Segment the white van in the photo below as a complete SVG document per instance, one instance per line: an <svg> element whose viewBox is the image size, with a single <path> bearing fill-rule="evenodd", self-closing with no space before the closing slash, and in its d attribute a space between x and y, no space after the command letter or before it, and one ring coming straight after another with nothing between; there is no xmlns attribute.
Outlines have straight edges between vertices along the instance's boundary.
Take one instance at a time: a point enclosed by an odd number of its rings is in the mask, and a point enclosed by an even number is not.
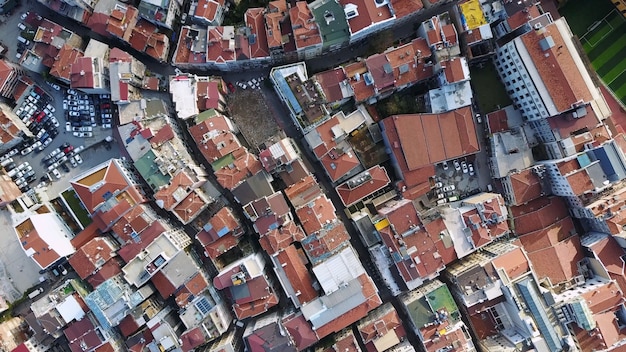
<svg viewBox="0 0 626 352"><path fill-rule="evenodd" d="M20 36L17 37L18 41L26 45L29 45L30 43L30 41Z"/></svg>
<svg viewBox="0 0 626 352"><path fill-rule="evenodd" d="M3 160L0 164L2 167L6 167L6 166L14 161L12 158L8 158L8 159Z"/></svg>
<svg viewBox="0 0 626 352"><path fill-rule="evenodd" d="M44 291L44 289L40 287L40 288L37 289L30 293L29 293L28 297L31 299L35 298L36 297Z"/></svg>

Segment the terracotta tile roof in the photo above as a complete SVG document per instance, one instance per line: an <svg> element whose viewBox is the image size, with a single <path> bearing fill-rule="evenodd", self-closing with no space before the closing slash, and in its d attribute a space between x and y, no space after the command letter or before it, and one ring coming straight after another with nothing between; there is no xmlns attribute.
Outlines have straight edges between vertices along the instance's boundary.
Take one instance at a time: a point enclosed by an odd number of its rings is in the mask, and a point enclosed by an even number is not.
<svg viewBox="0 0 626 352"><path fill-rule="evenodd" d="M541 278L545 277L550 278L552 284L555 285L570 280L574 277L580 275L578 271L577 263L584 258L584 253L581 246L579 236L567 233L557 233L566 238L551 245L547 245L539 246L535 244L537 236L522 236L521 240L524 247L528 253L528 257L533 266L535 273ZM553 232L562 230L558 228L553 228ZM545 237L554 237L550 233ZM554 258L559 258L556 262Z"/></svg>
<svg viewBox="0 0 626 352"><path fill-rule="evenodd" d="M295 241L300 241L304 239L305 235L301 227L293 222L290 222L282 227L270 231L260 237L259 242L264 250L271 255L285 248Z"/></svg>
<svg viewBox="0 0 626 352"><path fill-rule="evenodd" d="M221 108L220 104L223 99L223 89L220 89L220 84L222 87L226 87L226 85L221 78L219 79L212 79L209 81L203 80L197 82L197 97L198 109L201 111L212 109L219 109Z"/></svg>
<svg viewBox="0 0 626 352"><path fill-rule="evenodd" d="M310 260L314 265L324 260L330 254L336 253L348 244L350 237L343 223L341 222L336 222L331 225L327 225L323 230L310 235L301 241L302 246Z"/></svg>
<svg viewBox="0 0 626 352"><path fill-rule="evenodd" d="M186 331L179 337L182 342L182 351L191 351L205 343L207 339L205 335L202 331L203 327L196 327Z"/></svg>
<svg viewBox="0 0 626 352"><path fill-rule="evenodd" d="M230 233L214 241L203 246L205 251L205 255L210 258L214 260L231 249L237 246L239 242L239 238L234 236Z"/></svg>
<svg viewBox="0 0 626 352"><path fill-rule="evenodd" d="M210 22L215 21L218 10L219 7L223 7L225 4L224 0L199 0L197 4L194 16L205 19Z"/></svg>
<svg viewBox="0 0 626 352"><path fill-rule="evenodd" d="M93 61L93 57L79 57L71 64L70 79L70 86L73 88L94 88Z"/></svg>
<svg viewBox="0 0 626 352"><path fill-rule="evenodd" d="M408 200L404 200L397 203L393 208L386 207L379 210L379 214L385 217L390 225L379 230L382 240L387 247L393 249L393 253L399 253L400 257L394 257L394 262L401 276L406 283L414 280L432 278L446 267L443 258L439 253L434 239L439 239L439 233L429 233L424 227L412 202Z"/></svg>
<svg viewBox="0 0 626 352"><path fill-rule="evenodd" d="M393 9L395 13L396 19L400 19L407 16L411 15L422 10L424 5L421 0L392 0L391 3Z"/></svg>
<svg viewBox="0 0 626 352"><path fill-rule="evenodd" d="M463 61L461 57L457 57L441 62L446 79L447 82L451 84L469 79L469 76L466 76L463 67L464 59Z"/></svg>
<svg viewBox="0 0 626 352"><path fill-rule="evenodd" d="M305 205L309 203L318 197L322 195L321 189L318 183L313 175L309 175L301 180L285 189L284 192L286 196L294 207L298 208Z"/></svg>
<svg viewBox="0 0 626 352"><path fill-rule="evenodd" d="M425 114L397 115L386 118L381 122L383 129L384 136L391 147L392 151L402 170L409 171L461 156L475 153L480 150L470 107L466 107L441 114Z"/></svg>
<svg viewBox="0 0 626 352"><path fill-rule="evenodd" d="M120 38L127 42L129 41L132 31L137 22L139 12L135 7L129 6L124 6L122 7L118 7L112 11L110 16L106 24L106 31L111 34Z"/></svg>
<svg viewBox="0 0 626 352"><path fill-rule="evenodd" d="M109 15L99 12L94 12L89 18L87 22L87 27L96 33L105 37L111 37L111 34L107 32L107 23L109 19Z"/></svg>
<svg viewBox="0 0 626 352"><path fill-rule="evenodd" d="M250 335L243 337L246 342L246 348L251 352L293 352L297 351L294 344L276 318L272 318L272 321L259 328L254 328ZM224 348L218 352L226 352Z"/></svg>
<svg viewBox="0 0 626 352"><path fill-rule="evenodd" d="M117 257L108 261L94 274L87 278L87 280L94 289L98 287L98 286L111 278L122 274L121 268L123 264Z"/></svg>
<svg viewBox="0 0 626 352"><path fill-rule="evenodd" d="M159 221L154 221L145 229L132 241L121 247L118 251L119 256L127 263L131 260L152 242L156 238L164 232L166 231L164 225Z"/></svg>
<svg viewBox="0 0 626 352"><path fill-rule="evenodd" d="M327 223L334 222L337 218L335 212L336 210L333 204L325 194L317 198L308 204L296 209L296 214L299 219L306 234L311 234L322 229Z"/></svg>
<svg viewBox="0 0 626 352"><path fill-rule="evenodd" d="M318 338L322 338L340 330L352 324L366 316L368 312L383 304L378 294L378 290L370 277L365 274L363 274L357 278L361 284L363 294L366 299L366 301L353 309L342 315L340 319L336 319L323 326L319 327L316 331Z"/></svg>
<svg viewBox="0 0 626 352"><path fill-rule="evenodd" d="M335 102L344 99L341 86L343 85L347 78L346 74L342 68L336 68L331 70L325 71L314 75L314 80L318 82L328 102Z"/></svg>
<svg viewBox="0 0 626 352"><path fill-rule="evenodd" d="M359 323L358 328L360 336L368 351L377 351L377 349L374 345L374 342L379 339L383 339L390 334L395 335L399 339L407 336L402 327L402 322L395 309L388 303L373 311ZM403 335L396 335L396 329L401 330Z"/></svg>
<svg viewBox="0 0 626 352"><path fill-rule="evenodd" d="M203 210L207 207L204 197L202 197L199 190L195 189L195 190L191 192L179 203L174 207L173 211L181 221L185 224L189 223L192 220Z"/></svg>
<svg viewBox="0 0 626 352"><path fill-rule="evenodd" d="M617 242L615 238L609 235L596 242L590 248L606 270L611 278L617 282L622 292L626 292L626 273L624 260L622 258L626 252Z"/></svg>
<svg viewBox="0 0 626 352"><path fill-rule="evenodd" d="M298 314L298 315L286 317L286 318L282 320L283 325L294 342L298 350L299 351L303 351L318 341L318 338L315 331L313 331L311 324L307 321L302 314Z"/></svg>
<svg viewBox="0 0 626 352"><path fill-rule="evenodd" d="M250 36L248 37L249 47L249 53L246 53L249 58L263 58L269 56L269 52L267 34L265 27L264 14L265 8L249 8L244 15L245 23L250 29Z"/></svg>
<svg viewBox="0 0 626 352"><path fill-rule="evenodd" d="M437 251L443 260L444 264L448 265L457 259L457 255L453 244L444 242L444 241L440 235L441 234L448 230L442 218L438 218L430 222L424 224L426 231L432 236L434 241L437 248Z"/></svg>
<svg viewBox="0 0 626 352"><path fill-rule="evenodd" d="M214 172L217 177L217 181L225 188L229 190L233 189L238 185L246 178L256 174L262 170L262 166L260 162L256 157L256 156L250 153L244 148L239 148L232 153L235 159L231 166L227 166Z"/></svg>
<svg viewBox="0 0 626 352"><path fill-rule="evenodd" d="M443 39L453 45L458 43L458 37L455 29L453 24L446 24L448 25L443 25L441 28L443 32Z"/></svg>
<svg viewBox="0 0 626 352"><path fill-rule="evenodd" d="M213 242L226 235L231 234L235 236L240 236L243 232L241 225L230 208L228 207L223 207L214 215L209 220L203 227L203 228L196 236L201 245L206 245Z"/></svg>
<svg viewBox="0 0 626 352"><path fill-rule="evenodd" d="M180 195L188 195L192 186L193 186L194 182L185 170L181 170L171 179L169 184L163 188L159 189L154 195L154 199L160 207L169 211L177 204L183 201Z"/></svg>
<svg viewBox="0 0 626 352"><path fill-rule="evenodd" d="M611 281L593 290L581 294L580 297L585 300L589 308L593 314L602 313L608 311L615 311L625 301L622 293L616 283Z"/></svg>
<svg viewBox="0 0 626 352"><path fill-rule="evenodd" d="M570 109L572 105L580 101L589 102L593 98L583 78L559 30L555 22L544 27L538 31L533 30L525 34L520 37L530 56L558 111L564 111ZM548 40L550 37L554 45L546 50L542 50L541 44Z"/></svg>
<svg viewBox="0 0 626 352"><path fill-rule="evenodd" d="M118 326L123 336L127 338L128 337L135 333L140 327L135 319L132 314L129 314L121 320Z"/></svg>
<svg viewBox="0 0 626 352"><path fill-rule="evenodd" d="M298 1L289 11L292 29L297 49L302 49L310 46L322 44L322 40L318 26L308 6L306 1Z"/></svg>
<svg viewBox="0 0 626 352"><path fill-rule="evenodd" d="M98 206L103 203L105 199L105 195L114 194L119 190L125 190L131 186L124 177L122 171L118 169L117 164L110 160L107 166L94 172L89 175L82 175L81 179L72 180L71 184L74 189L89 213L93 213ZM95 189L90 190L90 187L101 181L101 185ZM138 198L135 202L139 203L144 202Z"/></svg>
<svg viewBox="0 0 626 352"><path fill-rule="evenodd" d="M110 259L117 255L115 250L107 239L100 237L96 237L81 247L69 258L69 262L81 279L85 279L96 271L106 263Z"/></svg>
<svg viewBox="0 0 626 352"><path fill-rule="evenodd" d="M566 205L562 199L558 197L542 197L531 201L523 205L511 207L511 213L514 219L515 232L520 235L544 229L560 220L569 216L568 210Z"/></svg>
<svg viewBox="0 0 626 352"><path fill-rule="evenodd" d="M181 26L179 38L172 62L177 63L206 63L206 51L198 52L192 51L192 46L193 48L196 41L200 42L204 42L204 38L195 38L189 36L191 28L187 26Z"/></svg>
<svg viewBox="0 0 626 352"><path fill-rule="evenodd" d="M567 176L566 175L566 179L570 185L574 194L578 196L582 196L585 193L592 191L596 188L589 174L586 169L581 169Z"/></svg>
<svg viewBox="0 0 626 352"><path fill-rule="evenodd" d="M492 265L496 268L500 268L504 269L506 273L510 280L514 280L530 271L530 265L521 247L514 250L506 253L492 260Z"/></svg>
<svg viewBox="0 0 626 352"><path fill-rule="evenodd" d="M370 195L388 185L390 181L385 168L377 165L367 170L366 173L362 173L341 184L335 188L342 202L346 206L351 205L365 197Z"/></svg>
<svg viewBox="0 0 626 352"><path fill-rule="evenodd" d="M191 277L181 288L176 294L175 300L178 306L182 308L186 307L190 301L197 297L204 291L208 288L209 284L202 274L198 272Z"/></svg>
<svg viewBox="0 0 626 352"><path fill-rule="evenodd" d="M236 60L235 51L235 46L234 31L233 27L228 27L218 26L209 28L208 32L207 49L207 61L210 61L218 63L224 63ZM233 33L233 38L227 37L228 33Z"/></svg>
<svg viewBox="0 0 626 352"><path fill-rule="evenodd" d="M361 352L359 345L356 340L354 335L351 330L347 329L335 335L335 344L323 350L323 352Z"/></svg>
<svg viewBox="0 0 626 352"><path fill-rule="evenodd" d="M319 158L322 165L332 181L337 181L348 174L353 170L362 165L352 149L346 145L349 149L344 148L340 150L339 148L333 148L326 154Z"/></svg>
<svg viewBox="0 0 626 352"><path fill-rule="evenodd" d="M408 188L405 181L401 181L397 183L396 189L402 190L402 197L406 199L415 200L425 195L431 191L432 187L429 181L426 181ZM434 173L434 167L433 170Z"/></svg>
<svg viewBox="0 0 626 352"><path fill-rule="evenodd" d="M460 328L457 328L452 331L447 332L443 335L438 338L429 339L424 343L424 347L427 352L433 352L438 351L444 349L449 346L460 346L455 349L461 351L466 350L469 341L466 336Z"/></svg>
<svg viewBox="0 0 626 352"><path fill-rule="evenodd" d="M533 5L526 7L507 18L507 22L511 30L512 31L520 27L525 24L530 20L534 18L539 17L541 14L535 4L531 4Z"/></svg>
<svg viewBox="0 0 626 352"><path fill-rule="evenodd" d="M64 44L55 58L54 64L52 66L49 73L53 76L69 82L70 81L71 67L74 62L79 58L83 57L83 52L76 48L69 46L71 45Z"/></svg>
<svg viewBox="0 0 626 352"><path fill-rule="evenodd" d="M217 131L219 130L207 130L205 124L208 120L200 124L190 128L190 132L205 159L211 163L225 156L234 152L242 147L242 146L236 136L231 132L227 130Z"/></svg>
<svg viewBox="0 0 626 352"><path fill-rule="evenodd" d="M508 125L507 113L505 109L501 109L487 114L487 118L489 130L492 133L502 132L510 129Z"/></svg>
<svg viewBox="0 0 626 352"><path fill-rule="evenodd" d="M516 173L510 174L509 176L512 188L513 188L514 202L515 205L526 203L543 195L543 191L541 182L539 178L532 168L528 168Z"/></svg>
<svg viewBox="0 0 626 352"><path fill-rule="evenodd" d="M63 29L62 26L47 19L44 19L40 24L38 28L34 37L33 41L37 42L41 42L47 44L51 44L54 38L60 35Z"/></svg>
<svg viewBox="0 0 626 352"><path fill-rule="evenodd" d="M378 7L375 2L363 0L340 0L339 2L344 9L348 4L352 4L356 6L357 15L347 20L350 28L350 31L353 35L366 28L393 18L395 17L391 12L389 6L382 6Z"/></svg>
<svg viewBox="0 0 626 352"><path fill-rule="evenodd" d="M99 332L93 324L90 319L81 319L81 320L71 322L63 332L69 343L69 346L72 352L77 352L89 349L94 349L102 345L105 342L101 340Z"/></svg>
<svg viewBox="0 0 626 352"><path fill-rule="evenodd" d="M163 272L164 271L158 270L150 279L150 280L157 290L163 299L167 299L176 291L177 287L175 287Z"/></svg>
<svg viewBox="0 0 626 352"><path fill-rule="evenodd" d="M266 36L268 43L268 48L277 48L282 47L283 44L281 28L281 21L283 21L285 17L286 5L285 8L280 10L277 12L270 12L265 14L266 30ZM282 2L286 4L286 1L282 1Z"/></svg>
<svg viewBox="0 0 626 352"><path fill-rule="evenodd" d="M297 296L297 300L302 304L312 301L319 296L317 291L313 286L314 282L309 271L305 265L307 261L305 255L293 245L290 245L276 255L277 261L281 264L287 278Z"/></svg>
<svg viewBox="0 0 626 352"><path fill-rule="evenodd" d="M152 221L145 213L146 210L143 204L134 207L113 225L111 229L123 242L127 242L133 240L131 236L134 231L137 234L141 232L149 226Z"/></svg>

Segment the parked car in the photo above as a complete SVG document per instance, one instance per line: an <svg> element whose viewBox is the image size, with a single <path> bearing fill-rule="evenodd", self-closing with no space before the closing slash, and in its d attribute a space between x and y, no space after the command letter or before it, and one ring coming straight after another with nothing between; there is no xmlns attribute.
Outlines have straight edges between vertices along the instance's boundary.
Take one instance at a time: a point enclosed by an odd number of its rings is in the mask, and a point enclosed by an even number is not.
<svg viewBox="0 0 626 352"><path fill-rule="evenodd" d="M74 157L74 158L78 164L82 164L83 161L79 154L75 154Z"/></svg>
<svg viewBox="0 0 626 352"><path fill-rule="evenodd" d="M62 178L61 177L61 175L59 171L55 168L51 170L54 176L58 179Z"/></svg>
<svg viewBox="0 0 626 352"><path fill-rule="evenodd" d="M77 137L83 138L88 137L93 137L93 133L91 132L73 132L73 135Z"/></svg>
<svg viewBox="0 0 626 352"><path fill-rule="evenodd" d="M26 29L26 27L23 23L19 22L21 23L18 23L17 27L21 30L22 30L22 31Z"/></svg>
<svg viewBox="0 0 626 352"><path fill-rule="evenodd" d="M54 83L50 82L45 82L54 89L58 91L60 90L60 86Z"/></svg>
<svg viewBox="0 0 626 352"><path fill-rule="evenodd" d="M453 163L454 167L456 171L460 171L461 169L460 163L456 160L454 160Z"/></svg>
<svg viewBox="0 0 626 352"><path fill-rule="evenodd" d="M456 189L455 185L449 185L444 187L443 186L443 191L445 192L454 191Z"/></svg>
<svg viewBox="0 0 626 352"><path fill-rule="evenodd" d="M470 163L469 165L468 163L469 174L470 176L474 176L475 174L473 165Z"/></svg>
<svg viewBox="0 0 626 352"><path fill-rule="evenodd" d="M26 148L21 151L21 155L23 155L23 156L28 154L32 152L34 148L32 147L34 146L30 146Z"/></svg>
<svg viewBox="0 0 626 352"><path fill-rule="evenodd" d="M465 161L462 161L461 164L461 168L462 166L463 173L468 173L469 170L468 169L467 165Z"/></svg>

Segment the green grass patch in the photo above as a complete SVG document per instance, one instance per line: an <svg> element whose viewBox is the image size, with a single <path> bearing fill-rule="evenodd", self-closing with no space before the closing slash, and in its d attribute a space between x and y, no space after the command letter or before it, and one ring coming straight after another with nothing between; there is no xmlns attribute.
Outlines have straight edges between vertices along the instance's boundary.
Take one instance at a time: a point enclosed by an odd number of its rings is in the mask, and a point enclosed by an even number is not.
<svg viewBox="0 0 626 352"><path fill-rule="evenodd" d="M622 86L616 89L613 89L614 93L622 102L622 103L626 104L626 85L622 85Z"/></svg>
<svg viewBox="0 0 626 352"><path fill-rule="evenodd" d="M607 83L612 82L618 80L619 75L623 75L624 71L626 68L626 60L622 60L622 62L617 63L613 68L613 69L608 72L604 74L601 74L602 79ZM603 67L612 67L607 65Z"/></svg>
<svg viewBox="0 0 626 352"><path fill-rule="evenodd" d="M599 65L598 66L596 62L592 62L592 64L596 70L597 73L602 77L603 77L609 74L609 72L613 71L617 68L619 68L626 64L626 45L620 52L620 54L612 57L603 64Z"/></svg>
<svg viewBox="0 0 626 352"><path fill-rule="evenodd" d="M626 39L626 22L624 24L615 29L609 34L590 51L588 55L591 61L595 60L609 50L610 47L615 43Z"/></svg>
<svg viewBox="0 0 626 352"><path fill-rule="evenodd" d="M626 71L622 71L620 74L611 81L609 81L609 87L614 90L615 93L618 89L619 89L626 84ZM618 95L618 98L623 98L623 96Z"/></svg>
<svg viewBox="0 0 626 352"><path fill-rule="evenodd" d="M607 34L611 32L611 27L605 24L604 25L600 25L593 33L593 35L589 36L590 35L585 36L586 41L587 40L594 45L598 45L596 44L603 39Z"/></svg>
<svg viewBox="0 0 626 352"><path fill-rule="evenodd" d="M616 42L612 45L603 53L599 57L592 61L592 65L596 68L602 67L608 62L612 60L619 59L623 59L625 56L622 54L626 53L626 40Z"/></svg>
<svg viewBox="0 0 626 352"><path fill-rule="evenodd" d="M497 110L499 105L500 109L513 103L509 97L504 86L500 80L495 68L492 64L485 64L482 68L474 67L470 68L470 73L472 84L476 93L481 112L487 113Z"/></svg>
<svg viewBox="0 0 626 352"><path fill-rule="evenodd" d="M609 22L612 27L614 27L614 28L619 26L626 21L624 18L619 12L616 11L612 13L612 15L606 18L607 22Z"/></svg>
<svg viewBox="0 0 626 352"><path fill-rule="evenodd" d="M63 198L70 208L83 227L84 228L91 224L92 220L89 216L88 212L83 207L74 190L70 189L62 193Z"/></svg>
<svg viewBox="0 0 626 352"><path fill-rule="evenodd" d="M566 5L559 10L560 14L566 17L568 23L573 33L579 36L584 35L593 24L607 15L611 11L615 9L609 0L596 0L592 1L586 0L569 0Z"/></svg>

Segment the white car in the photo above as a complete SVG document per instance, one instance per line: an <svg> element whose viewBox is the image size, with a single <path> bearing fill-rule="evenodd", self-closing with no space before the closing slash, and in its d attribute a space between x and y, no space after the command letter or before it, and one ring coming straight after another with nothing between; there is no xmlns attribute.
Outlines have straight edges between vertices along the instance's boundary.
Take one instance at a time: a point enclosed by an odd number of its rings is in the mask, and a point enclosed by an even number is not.
<svg viewBox="0 0 626 352"><path fill-rule="evenodd" d="M461 167L458 161L456 160L454 160L453 163L454 167L456 171L460 171L461 169Z"/></svg>
<svg viewBox="0 0 626 352"><path fill-rule="evenodd" d="M19 22L21 23L18 23L17 27L21 30L22 30L22 31L26 29L26 27L23 23Z"/></svg>
<svg viewBox="0 0 626 352"><path fill-rule="evenodd" d="M80 115L80 113L76 111L70 111L68 112L69 116L79 117Z"/></svg>
<svg viewBox="0 0 626 352"><path fill-rule="evenodd" d="M65 127L66 131L69 132L72 130L72 127L70 122L66 122Z"/></svg>
<svg viewBox="0 0 626 352"><path fill-rule="evenodd" d="M464 160L461 164L461 165L463 172L464 173L468 173L468 169L467 165L465 161Z"/></svg>
<svg viewBox="0 0 626 352"><path fill-rule="evenodd" d="M18 171L22 171L26 169L26 168L30 166L29 162L25 162L21 164L17 167Z"/></svg>
<svg viewBox="0 0 626 352"><path fill-rule="evenodd" d="M30 12L24 12L26 13L22 13L20 17L22 19L20 20L25 20L27 17L29 13Z"/></svg>
<svg viewBox="0 0 626 352"><path fill-rule="evenodd" d="M449 186L445 186L443 189L444 192L454 191L456 189L455 185L447 185Z"/></svg>
<svg viewBox="0 0 626 352"><path fill-rule="evenodd" d="M56 108L50 104L48 104L47 103L46 108L53 113L56 111Z"/></svg>
<svg viewBox="0 0 626 352"><path fill-rule="evenodd" d="M83 161L81 157L79 156L81 155L75 154L73 158L75 159L78 164L82 164Z"/></svg>
<svg viewBox="0 0 626 352"><path fill-rule="evenodd" d="M51 119L51 120L53 123L55 127L59 127L60 125L59 121L55 118L57 117L52 116Z"/></svg>
<svg viewBox="0 0 626 352"><path fill-rule="evenodd" d="M54 83L50 82L45 82L54 89L58 91L60 90L60 86Z"/></svg>
<svg viewBox="0 0 626 352"><path fill-rule="evenodd" d="M57 171L59 170L55 168L51 170L54 176L58 179L62 178L61 177L61 175L59 171Z"/></svg>
<svg viewBox="0 0 626 352"><path fill-rule="evenodd" d="M470 164L472 163L468 164L469 174L470 176L474 176L475 174L474 168L472 164Z"/></svg>
<svg viewBox="0 0 626 352"><path fill-rule="evenodd" d="M76 162L75 158L71 157L70 159L69 157L69 161L72 166L73 167L77 167L78 165L77 160Z"/></svg>
<svg viewBox="0 0 626 352"><path fill-rule="evenodd" d="M93 131L93 128L90 126L83 126L85 127L81 127L80 126L79 131L84 132L89 132Z"/></svg>
<svg viewBox="0 0 626 352"><path fill-rule="evenodd" d="M21 155L26 155L30 153L34 150L33 146L30 146L26 148L21 151Z"/></svg>
<svg viewBox="0 0 626 352"><path fill-rule="evenodd" d="M91 132L73 132L73 134L74 136L83 138L88 137L93 137L93 133Z"/></svg>
<svg viewBox="0 0 626 352"><path fill-rule="evenodd" d="M109 129L113 128L112 127L112 125L107 123L103 123L105 124L102 124L102 128Z"/></svg>

